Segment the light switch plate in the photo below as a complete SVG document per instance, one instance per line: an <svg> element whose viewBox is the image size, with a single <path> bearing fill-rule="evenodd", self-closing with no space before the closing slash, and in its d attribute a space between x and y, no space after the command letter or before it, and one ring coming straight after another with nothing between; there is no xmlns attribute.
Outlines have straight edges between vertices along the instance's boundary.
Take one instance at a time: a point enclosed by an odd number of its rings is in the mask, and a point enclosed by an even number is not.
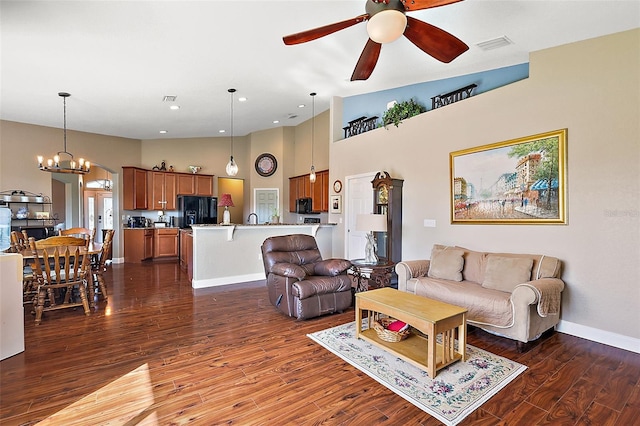
<svg viewBox="0 0 640 426"><path fill-rule="evenodd" d="M436 220L430 219L425 219L424 222L424 227L436 227Z"/></svg>

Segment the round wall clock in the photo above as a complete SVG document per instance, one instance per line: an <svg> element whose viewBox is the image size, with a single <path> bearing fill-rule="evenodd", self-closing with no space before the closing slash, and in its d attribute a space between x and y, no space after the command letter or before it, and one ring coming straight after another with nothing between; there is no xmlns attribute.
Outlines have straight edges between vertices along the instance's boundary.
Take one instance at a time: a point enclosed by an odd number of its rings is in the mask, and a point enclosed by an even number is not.
<svg viewBox="0 0 640 426"><path fill-rule="evenodd" d="M277 162L275 157L271 154L267 153L263 153L256 158L255 165L255 169L258 174L264 177L270 176L274 174L277 168Z"/></svg>
<svg viewBox="0 0 640 426"><path fill-rule="evenodd" d="M335 193L340 193L342 189L342 182L339 180L335 180L333 184L333 189Z"/></svg>

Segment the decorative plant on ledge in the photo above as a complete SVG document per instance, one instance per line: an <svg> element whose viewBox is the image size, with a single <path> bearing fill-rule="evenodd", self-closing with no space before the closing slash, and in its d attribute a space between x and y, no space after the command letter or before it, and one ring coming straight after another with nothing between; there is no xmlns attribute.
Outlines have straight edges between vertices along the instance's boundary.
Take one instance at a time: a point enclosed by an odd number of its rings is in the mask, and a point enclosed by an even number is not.
<svg viewBox="0 0 640 426"><path fill-rule="evenodd" d="M412 99L397 103L386 111L384 113L382 119L384 127L387 128L388 125L393 124L398 127L402 120L418 115L426 111L426 107Z"/></svg>

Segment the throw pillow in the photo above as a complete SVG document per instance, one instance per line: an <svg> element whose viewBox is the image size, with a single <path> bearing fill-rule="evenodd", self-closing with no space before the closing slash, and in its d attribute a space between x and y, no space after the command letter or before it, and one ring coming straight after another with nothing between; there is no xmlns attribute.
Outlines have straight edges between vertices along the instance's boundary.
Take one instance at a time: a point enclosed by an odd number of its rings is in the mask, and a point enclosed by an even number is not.
<svg viewBox="0 0 640 426"><path fill-rule="evenodd" d="M511 293L517 285L530 281L533 262L532 258L508 257L489 255L487 258L484 279L482 286L488 288L507 292Z"/></svg>
<svg viewBox="0 0 640 426"><path fill-rule="evenodd" d="M455 281L462 281L462 270L464 265L463 250L458 248L436 245L435 244L432 250L428 273L428 277L444 279Z"/></svg>

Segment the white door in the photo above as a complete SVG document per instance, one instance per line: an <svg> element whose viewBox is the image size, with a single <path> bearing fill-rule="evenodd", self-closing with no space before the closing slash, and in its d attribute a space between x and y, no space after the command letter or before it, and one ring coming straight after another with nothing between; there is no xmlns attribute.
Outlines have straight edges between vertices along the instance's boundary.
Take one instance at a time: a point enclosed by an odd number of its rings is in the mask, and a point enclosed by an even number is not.
<svg viewBox="0 0 640 426"><path fill-rule="evenodd" d="M347 259L359 259L364 258L365 254L366 236L364 231L356 231L356 218L358 214L365 214L373 212L373 188L371 183L375 176L375 172L354 176L347 176L345 185L346 189L345 194L346 199L345 204L345 216L346 224L345 228L347 233L345 240L345 251Z"/></svg>
<svg viewBox="0 0 640 426"><path fill-rule="evenodd" d="M279 210L279 189L255 189L254 194L254 213L256 213L258 217L256 223L262 224L272 221L272 217L277 210L279 216L283 216Z"/></svg>
<svg viewBox="0 0 640 426"><path fill-rule="evenodd" d="M84 191L85 204L84 227L91 230L96 229L95 239L97 243L102 241L103 230L113 229L113 215L112 192L106 191Z"/></svg>

